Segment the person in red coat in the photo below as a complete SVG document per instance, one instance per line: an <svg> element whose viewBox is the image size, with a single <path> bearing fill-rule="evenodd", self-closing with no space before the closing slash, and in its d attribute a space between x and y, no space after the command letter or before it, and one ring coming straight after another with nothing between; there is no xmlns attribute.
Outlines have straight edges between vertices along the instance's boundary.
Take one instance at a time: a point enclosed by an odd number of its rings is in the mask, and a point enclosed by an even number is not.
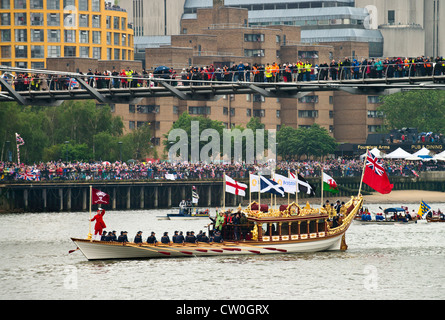
<svg viewBox="0 0 445 320"><path fill-rule="evenodd" d="M101 235L104 228L106 228L106 225L103 219L104 213L105 215L105 210L100 208L99 208L96 215L90 220L92 221L96 221L94 229L95 231L94 236L100 240Z"/></svg>

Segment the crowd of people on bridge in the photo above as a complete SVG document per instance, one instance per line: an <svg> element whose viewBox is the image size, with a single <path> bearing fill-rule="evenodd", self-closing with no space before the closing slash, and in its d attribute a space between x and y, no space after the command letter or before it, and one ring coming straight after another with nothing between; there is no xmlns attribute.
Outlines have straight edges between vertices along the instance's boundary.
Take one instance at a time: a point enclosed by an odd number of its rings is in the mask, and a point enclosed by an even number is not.
<svg viewBox="0 0 445 320"><path fill-rule="evenodd" d="M52 161L29 164L19 164L11 162L0 162L0 182L17 181L48 181L67 180L71 181L136 180L185 180L222 179L224 173L234 178L247 179L250 173L270 172L270 163L260 164L250 164L238 163L222 164L212 163L208 164L202 163L195 163L145 162L139 161L128 163L118 161L114 163L106 162L88 162L78 161L72 162ZM306 177L319 177L322 167L324 172L334 177L360 177L363 169L363 161L358 159L330 159L323 161L310 160L300 161L279 161L274 169L277 174L287 175L289 171L297 171ZM445 171L445 161L418 161L396 160L382 160L389 176L415 176L424 171Z"/></svg>
<svg viewBox="0 0 445 320"><path fill-rule="evenodd" d="M181 70L177 70L167 67L160 67L150 71L145 69L139 71L128 68L120 70L94 70L90 69L84 73L79 71L79 77L91 86L99 89L104 88L113 88L144 87L157 85L149 79L158 78L173 80L172 85L201 85L204 81L251 82L293 82L323 80L347 80L369 78L391 78L445 75L445 57L430 57L420 56L418 57L365 58L358 59L346 57L342 59L321 62L317 65L307 60L301 60L279 64L275 62L266 63L265 65L256 63L252 65L242 61L231 65L217 66L213 65L201 66L190 66ZM81 88L78 79L66 74L41 74L19 73L13 74L5 71L1 76L14 86L16 91L63 90Z"/></svg>

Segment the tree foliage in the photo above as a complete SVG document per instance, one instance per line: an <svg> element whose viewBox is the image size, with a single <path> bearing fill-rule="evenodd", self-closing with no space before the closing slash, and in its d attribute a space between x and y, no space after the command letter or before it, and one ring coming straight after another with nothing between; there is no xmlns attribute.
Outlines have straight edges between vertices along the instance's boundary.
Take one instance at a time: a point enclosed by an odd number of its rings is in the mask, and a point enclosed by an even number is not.
<svg viewBox="0 0 445 320"><path fill-rule="evenodd" d="M0 135L2 160L6 158L6 148L16 153L15 133L19 133L26 143L20 147L21 161L26 163L43 161L62 160L99 160L115 161L120 159L120 150L122 146L122 157L124 161L133 158L143 159L151 151L150 130L144 127L138 129L126 135L122 135L124 126L121 117L113 117L109 105L98 105L92 100L85 101L67 101L59 106L44 107L38 106L20 106L14 102L0 103ZM135 136L138 136L138 143L135 143ZM124 142L120 146L119 141Z"/></svg>
<svg viewBox="0 0 445 320"><path fill-rule="evenodd" d="M335 139L331 137L326 129L314 123L310 128L300 128L296 129L288 126L284 126L277 132L277 144L278 142L277 152L282 158L288 160L298 158L302 156L319 158L333 153L337 146Z"/></svg>
<svg viewBox="0 0 445 320"><path fill-rule="evenodd" d="M383 100L384 102L378 109L383 112L385 117L384 124L389 129L400 129L407 127L417 128L419 131L441 133L445 133L445 123L443 120L445 117L445 92L440 90L420 90L416 91L408 91L385 96Z"/></svg>

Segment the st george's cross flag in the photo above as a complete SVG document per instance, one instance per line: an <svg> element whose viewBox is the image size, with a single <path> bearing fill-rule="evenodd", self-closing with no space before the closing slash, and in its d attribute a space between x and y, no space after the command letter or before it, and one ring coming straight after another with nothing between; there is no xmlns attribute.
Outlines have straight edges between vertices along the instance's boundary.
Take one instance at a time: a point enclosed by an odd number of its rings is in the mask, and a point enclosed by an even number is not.
<svg viewBox="0 0 445 320"><path fill-rule="evenodd" d="M284 197L284 188L282 187L276 182L272 180L266 178L262 176L260 176L260 185L261 189L260 192L263 193L271 193L276 195L280 195Z"/></svg>
<svg viewBox="0 0 445 320"><path fill-rule="evenodd" d="M225 190L226 192L241 196L245 196L246 194L245 190L247 189L247 185L236 181L226 175L225 176Z"/></svg>
<svg viewBox="0 0 445 320"><path fill-rule="evenodd" d="M363 178L363 183L367 184L370 187L378 192L383 194L387 194L391 192L393 188L393 184L391 184L384 168L381 160L379 159L373 154L368 150L365 166Z"/></svg>

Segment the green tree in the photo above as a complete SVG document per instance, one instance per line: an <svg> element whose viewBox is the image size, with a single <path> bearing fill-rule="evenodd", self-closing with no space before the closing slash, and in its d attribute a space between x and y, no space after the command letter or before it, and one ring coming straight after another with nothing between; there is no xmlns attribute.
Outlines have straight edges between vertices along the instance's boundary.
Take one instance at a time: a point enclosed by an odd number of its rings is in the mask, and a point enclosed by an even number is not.
<svg viewBox="0 0 445 320"><path fill-rule="evenodd" d="M295 129L291 127L284 126L278 131L277 136L278 147L277 150L278 154L284 159L291 159L302 156L319 158L333 153L337 146L335 139L331 137L326 129L314 123L310 128L301 128Z"/></svg>
<svg viewBox="0 0 445 320"><path fill-rule="evenodd" d="M445 117L445 93L441 90L413 90L390 95L383 97L383 104L377 109L383 112L384 116L384 125L389 129L400 129L406 127L411 127L416 128L420 131L431 131L437 133L445 133L445 123L443 120Z"/></svg>

